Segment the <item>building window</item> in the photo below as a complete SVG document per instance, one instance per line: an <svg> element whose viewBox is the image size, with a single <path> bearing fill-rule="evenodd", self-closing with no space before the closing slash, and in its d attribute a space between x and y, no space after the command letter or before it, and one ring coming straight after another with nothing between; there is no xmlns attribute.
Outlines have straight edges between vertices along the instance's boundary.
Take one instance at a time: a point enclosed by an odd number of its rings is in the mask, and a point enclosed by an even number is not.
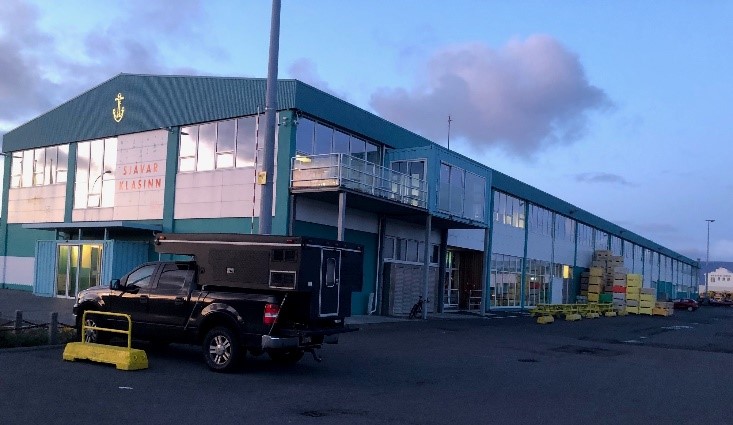
<svg viewBox="0 0 733 425"><path fill-rule="evenodd" d="M87 208L114 207L114 173L116 168L117 138L103 139L78 143L77 154L77 169L75 187L74 208L81 209Z"/></svg>
<svg viewBox="0 0 733 425"><path fill-rule="evenodd" d="M525 212L524 201L501 192L494 192L494 221L506 225L519 228L524 228L525 224Z"/></svg>
<svg viewBox="0 0 733 425"><path fill-rule="evenodd" d="M12 153L10 188L16 188L51 185L66 182L68 158L68 145L60 145L15 152Z"/></svg>
<svg viewBox="0 0 733 425"><path fill-rule="evenodd" d="M225 169L254 167L257 159L259 132L259 116L249 116L235 119L213 122L185 127L181 129L178 172L207 171L217 169ZM276 130L276 140L279 135Z"/></svg>
<svg viewBox="0 0 733 425"><path fill-rule="evenodd" d="M318 155L340 153L347 154L371 163L382 165L381 149L378 145L360 138L354 135L348 134L326 124L314 121L304 117L299 117L297 121L296 138L296 153L303 155Z"/></svg>

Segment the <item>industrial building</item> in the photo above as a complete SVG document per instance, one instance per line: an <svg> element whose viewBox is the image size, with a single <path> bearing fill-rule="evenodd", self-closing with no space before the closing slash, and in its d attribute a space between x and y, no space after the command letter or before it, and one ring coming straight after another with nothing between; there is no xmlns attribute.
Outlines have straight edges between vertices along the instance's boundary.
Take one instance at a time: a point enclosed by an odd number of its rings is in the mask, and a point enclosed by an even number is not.
<svg viewBox="0 0 733 425"><path fill-rule="evenodd" d="M272 233L344 239L365 246L363 289L352 296L352 314L403 315L427 290L430 311L470 310L480 313L503 308L527 308L538 304L574 302L579 290L580 273L590 266L594 250L609 250L622 257L629 272L643 275L643 287L658 288L673 297L697 292L699 263L560 199L448 149L298 80L279 80ZM155 232L214 232L257 233L259 209L259 169L263 140L259 125L265 97L265 79L121 74L5 134L3 142L4 166L0 220L1 287L30 291L40 296L71 297L86 287L108 283L139 263L158 258L151 246Z"/></svg>

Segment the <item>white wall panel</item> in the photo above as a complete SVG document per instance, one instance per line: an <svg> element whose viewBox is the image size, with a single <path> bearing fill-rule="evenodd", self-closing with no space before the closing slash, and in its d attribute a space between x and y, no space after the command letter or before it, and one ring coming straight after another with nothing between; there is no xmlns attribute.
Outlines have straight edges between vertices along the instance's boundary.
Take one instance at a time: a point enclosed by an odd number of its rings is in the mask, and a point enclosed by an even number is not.
<svg viewBox="0 0 733 425"><path fill-rule="evenodd" d="M6 256L4 257L0 257L0 274L3 278L3 283L33 286L35 259L34 257L26 257Z"/></svg>
<svg viewBox="0 0 733 425"><path fill-rule="evenodd" d="M554 251L554 262L559 264L574 265L575 247L573 242L563 241L555 241Z"/></svg>
<svg viewBox="0 0 733 425"><path fill-rule="evenodd" d="M447 241L447 245L451 247L458 247L481 251L484 251L484 239L485 231L482 229L450 229L448 232Z"/></svg>
<svg viewBox="0 0 733 425"><path fill-rule="evenodd" d="M297 198L296 203L296 220L336 227L338 220L338 205L321 202L304 198ZM378 233L378 219L376 214L355 210L348 208L348 194L347 197L347 204L344 228L362 231L370 233Z"/></svg>
<svg viewBox="0 0 733 425"><path fill-rule="evenodd" d="M115 206L112 219L117 220L130 220L161 219L163 215L168 131L164 130L153 131L119 136L118 140L116 169L114 174L115 180Z"/></svg>
<svg viewBox="0 0 733 425"><path fill-rule="evenodd" d="M524 241L525 229L494 223L492 237L492 253L497 254L502 254L520 257L524 257Z"/></svg>
<svg viewBox="0 0 733 425"><path fill-rule="evenodd" d="M191 173L179 173L177 176L174 214L176 219L191 218L248 217L259 216L259 186L254 185L255 171L252 167L242 169L225 169ZM273 194L274 202L277 194ZM275 206L273 201L273 212Z"/></svg>
<svg viewBox="0 0 733 425"><path fill-rule="evenodd" d="M528 235L527 254L527 258L539 260L550 261L552 260L552 240L551 236L547 236L530 232Z"/></svg>
<svg viewBox="0 0 733 425"><path fill-rule="evenodd" d="M64 215L66 188L65 184L55 184L53 185L39 186L23 188L10 188L8 198L8 223L14 223L64 222Z"/></svg>
<svg viewBox="0 0 733 425"><path fill-rule="evenodd" d="M583 267L588 268L591 266L594 250L592 247L578 246L577 259L576 267Z"/></svg>
<svg viewBox="0 0 733 425"><path fill-rule="evenodd" d="M114 218L115 208L89 208L87 209L74 209L72 212L72 221L110 221ZM129 207L121 207L122 209L126 208L132 210L137 211L137 206L131 206Z"/></svg>

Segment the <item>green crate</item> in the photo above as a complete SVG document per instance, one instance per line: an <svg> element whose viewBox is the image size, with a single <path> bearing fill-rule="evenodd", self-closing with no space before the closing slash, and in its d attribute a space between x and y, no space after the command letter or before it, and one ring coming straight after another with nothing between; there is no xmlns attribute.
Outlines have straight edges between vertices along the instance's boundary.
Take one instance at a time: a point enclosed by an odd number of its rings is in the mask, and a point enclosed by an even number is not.
<svg viewBox="0 0 733 425"><path fill-rule="evenodd" d="M613 301L613 294L611 293L603 293L599 295L599 303L612 303Z"/></svg>

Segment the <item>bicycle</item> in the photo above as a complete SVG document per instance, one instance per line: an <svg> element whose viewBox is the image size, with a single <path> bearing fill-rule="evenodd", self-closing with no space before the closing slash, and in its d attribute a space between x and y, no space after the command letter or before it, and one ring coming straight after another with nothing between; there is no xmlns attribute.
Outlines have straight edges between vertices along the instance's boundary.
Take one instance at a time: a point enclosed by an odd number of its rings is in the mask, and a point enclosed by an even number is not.
<svg viewBox="0 0 733 425"><path fill-rule="evenodd" d="M422 296L419 296L419 298L417 302L412 307L408 317L410 319L414 319L422 316L422 312L423 306L426 303L430 300L424 301Z"/></svg>

